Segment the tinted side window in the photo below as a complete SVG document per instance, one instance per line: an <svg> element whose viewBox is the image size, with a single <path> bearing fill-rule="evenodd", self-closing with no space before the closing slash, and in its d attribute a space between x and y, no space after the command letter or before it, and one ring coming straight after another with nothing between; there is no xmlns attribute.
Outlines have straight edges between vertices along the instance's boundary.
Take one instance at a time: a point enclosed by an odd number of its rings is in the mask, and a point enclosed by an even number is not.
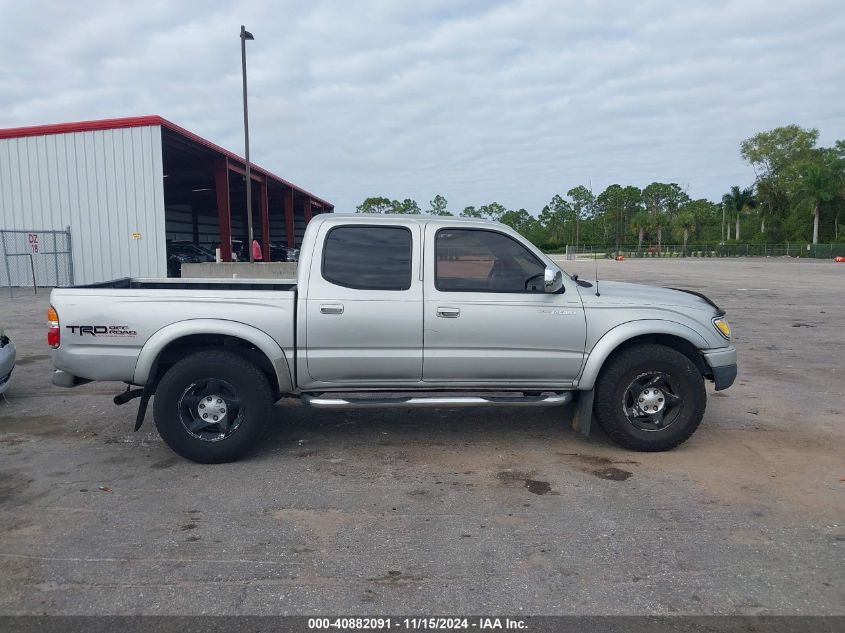
<svg viewBox="0 0 845 633"><path fill-rule="evenodd" d="M406 290L410 288L411 278L412 237L410 231L402 227L342 226L330 229L324 244L322 271L323 278L334 284L355 289L390 290Z"/></svg>
<svg viewBox="0 0 845 633"><path fill-rule="evenodd" d="M510 237L498 232L472 229L442 229L436 235L436 260L435 283L437 289L443 291L495 292L544 292L544 264L522 245Z"/></svg>

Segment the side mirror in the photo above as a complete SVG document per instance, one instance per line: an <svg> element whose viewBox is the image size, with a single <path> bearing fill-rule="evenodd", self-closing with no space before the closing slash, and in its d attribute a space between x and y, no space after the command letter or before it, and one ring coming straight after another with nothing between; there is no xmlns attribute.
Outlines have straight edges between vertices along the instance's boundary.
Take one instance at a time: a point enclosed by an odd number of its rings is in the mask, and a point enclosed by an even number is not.
<svg viewBox="0 0 845 633"><path fill-rule="evenodd" d="M563 286L563 275L560 269L553 267L546 267L544 275L544 281L545 293L556 293L560 291Z"/></svg>

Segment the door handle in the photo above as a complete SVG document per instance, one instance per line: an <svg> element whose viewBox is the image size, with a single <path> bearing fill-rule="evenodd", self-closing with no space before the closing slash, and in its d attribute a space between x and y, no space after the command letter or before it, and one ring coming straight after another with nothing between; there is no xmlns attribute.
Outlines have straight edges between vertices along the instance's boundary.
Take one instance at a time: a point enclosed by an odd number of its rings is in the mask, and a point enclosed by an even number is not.
<svg viewBox="0 0 845 633"><path fill-rule="evenodd" d="M324 314L342 314L344 310L343 304L320 304L320 312Z"/></svg>
<svg viewBox="0 0 845 633"><path fill-rule="evenodd" d="M437 316L444 318L455 318L459 317L460 313L460 309L453 307L446 307L442 306L437 308Z"/></svg>

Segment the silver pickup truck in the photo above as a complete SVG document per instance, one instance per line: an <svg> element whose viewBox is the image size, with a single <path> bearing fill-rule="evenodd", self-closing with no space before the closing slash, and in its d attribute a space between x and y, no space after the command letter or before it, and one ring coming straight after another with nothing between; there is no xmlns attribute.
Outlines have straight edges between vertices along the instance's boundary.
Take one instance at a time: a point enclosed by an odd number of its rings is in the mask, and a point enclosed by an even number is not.
<svg viewBox="0 0 845 633"><path fill-rule="evenodd" d="M644 451L668 450L689 438L702 420L706 401L704 379L713 380L717 390L729 387L736 377L736 355L723 309L696 292L606 281L596 284L565 275L547 256L507 226L484 221L450 218L324 214L314 219L306 228L296 280L129 279L53 290L48 318L56 385L70 387L91 381L124 381L128 388L114 399L118 405L140 396L136 430L143 421L148 401L154 395L154 421L162 438L177 454L202 463L238 459L255 443L275 401L295 396L308 406L327 408L364 407L557 406L578 400L572 424L586 435L593 417L609 437L626 448Z"/></svg>

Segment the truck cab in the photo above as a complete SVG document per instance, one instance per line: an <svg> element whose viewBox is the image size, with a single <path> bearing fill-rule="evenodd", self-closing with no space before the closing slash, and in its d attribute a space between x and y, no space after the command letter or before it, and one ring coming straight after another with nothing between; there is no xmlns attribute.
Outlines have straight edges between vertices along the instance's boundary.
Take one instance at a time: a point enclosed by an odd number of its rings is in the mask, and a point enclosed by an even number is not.
<svg viewBox="0 0 845 633"><path fill-rule="evenodd" d="M298 348L305 351L296 359L301 388L372 387L516 388L571 389L584 363L586 329L584 310L576 285L537 249L503 225L468 220L424 221L399 217L376 221L365 216L322 216L312 229L310 256L301 262L299 304L303 317L298 332ZM546 282L546 270L552 271L551 287Z"/></svg>

